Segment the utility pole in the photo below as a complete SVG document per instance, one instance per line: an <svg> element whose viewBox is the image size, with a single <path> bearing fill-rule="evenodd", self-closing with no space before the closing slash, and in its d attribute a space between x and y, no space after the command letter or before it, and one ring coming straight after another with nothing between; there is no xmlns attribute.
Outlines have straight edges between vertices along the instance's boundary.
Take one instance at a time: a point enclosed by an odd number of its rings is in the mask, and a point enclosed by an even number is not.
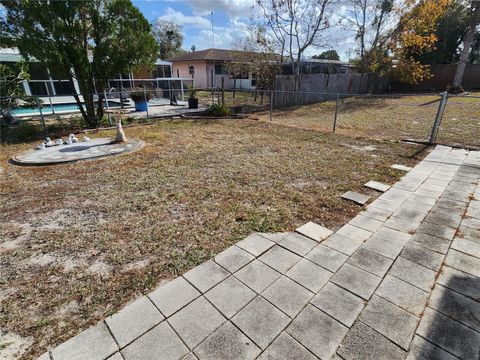
<svg viewBox="0 0 480 360"><path fill-rule="evenodd" d="M212 48L215 48L214 31L214 13L212 10L211 13L212 21L211 19L212 29Z"/></svg>

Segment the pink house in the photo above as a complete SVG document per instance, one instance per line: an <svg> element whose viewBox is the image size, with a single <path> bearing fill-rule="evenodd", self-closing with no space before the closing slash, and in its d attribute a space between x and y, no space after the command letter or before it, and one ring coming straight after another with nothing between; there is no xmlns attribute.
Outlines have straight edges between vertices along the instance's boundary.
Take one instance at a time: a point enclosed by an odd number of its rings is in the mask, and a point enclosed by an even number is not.
<svg viewBox="0 0 480 360"><path fill-rule="evenodd" d="M177 56L168 60L172 63L172 77L192 78L194 82L194 86L198 88L205 88L220 87L222 77L224 80L224 88L250 89L255 87L255 79L252 78L252 74L248 73L237 75L235 79L229 75L228 68L228 63L235 61L239 61L245 53L241 51L220 49L209 49L196 51Z"/></svg>

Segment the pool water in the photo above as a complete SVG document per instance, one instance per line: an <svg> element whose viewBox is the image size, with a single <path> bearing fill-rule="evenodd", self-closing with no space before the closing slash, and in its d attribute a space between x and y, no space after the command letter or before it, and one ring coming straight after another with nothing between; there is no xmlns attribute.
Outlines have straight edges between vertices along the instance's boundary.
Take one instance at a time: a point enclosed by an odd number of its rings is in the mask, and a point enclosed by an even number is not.
<svg viewBox="0 0 480 360"><path fill-rule="evenodd" d="M66 112L72 112L79 111L79 106L75 103L65 103L63 104L53 104L53 109L55 113ZM12 109L12 114L21 116L22 115L39 115L40 113L38 107L23 107L19 108ZM53 113L51 105L43 104L42 111L43 114L51 114ZM116 102L108 102L109 107L120 107L120 103Z"/></svg>

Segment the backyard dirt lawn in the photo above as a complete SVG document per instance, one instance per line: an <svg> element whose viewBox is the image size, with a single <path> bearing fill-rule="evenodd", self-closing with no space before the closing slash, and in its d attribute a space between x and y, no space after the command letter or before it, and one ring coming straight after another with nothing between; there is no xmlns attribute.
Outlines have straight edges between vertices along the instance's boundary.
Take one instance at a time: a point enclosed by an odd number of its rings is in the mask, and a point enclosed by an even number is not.
<svg viewBox="0 0 480 360"><path fill-rule="evenodd" d="M0 229L0 330L20 336L26 349L25 358L31 358L58 344L120 308L135 297L190 269L253 232L290 231L310 220L335 229L354 216L361 208L340 198L343 191L354 190L369 193L362 185L370 179L392 184L403 174L389 167L392 163L414 164L418 159L408 157L418 150L417 146L391 141L374 141L299 129L252 120L211 121L172 121L126 129L127 136L141 138L147 145L138 152L102 160L36 168L12 166L6 161L16 153L34 147L33 143L1 146L0 167L1 224ZM92 136L112 136L113 132L104 132Z"/></svg>

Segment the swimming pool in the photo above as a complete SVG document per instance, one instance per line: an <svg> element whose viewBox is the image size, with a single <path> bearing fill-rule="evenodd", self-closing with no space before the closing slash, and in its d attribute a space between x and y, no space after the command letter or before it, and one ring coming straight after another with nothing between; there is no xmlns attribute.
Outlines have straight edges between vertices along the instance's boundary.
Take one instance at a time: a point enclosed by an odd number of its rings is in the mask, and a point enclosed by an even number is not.
<svg viewBox="0 0 480 360"><path fill-rule="evenodd" d="M79 111L79 106L75 103L65 103L61 104L53 104L53 112L52 110L52 106L48 104L43 104L42 109L42 113L46 115L48 114L57 113L75 112ZM22 107L20 108L16 108L11 111L13 115L19 116L36 115L40 114L38 107ZM120 107L120 102L115 102L109 101L108 104L109 107Z"/></svg>

